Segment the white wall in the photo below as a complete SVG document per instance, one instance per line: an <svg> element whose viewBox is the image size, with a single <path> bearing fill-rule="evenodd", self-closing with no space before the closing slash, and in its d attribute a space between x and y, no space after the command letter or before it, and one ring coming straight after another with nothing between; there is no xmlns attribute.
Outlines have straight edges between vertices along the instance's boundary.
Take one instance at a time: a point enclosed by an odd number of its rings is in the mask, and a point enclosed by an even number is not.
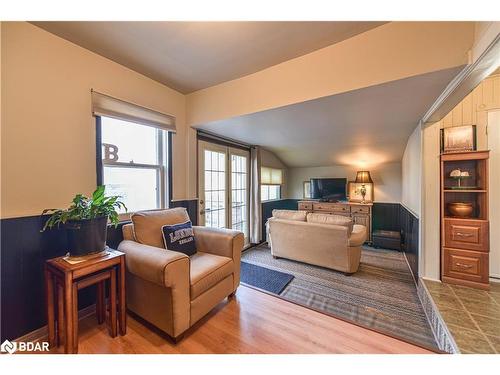
<svg viewBox="0 0 500 375"><path fill-rule="evenodd" d="M497 229L500 228L500 198L498 194L500 183L500 110L488 112L488 147L490 151L489 170L489 193L490 245L490 276L500 279L500 231Z"/></svg>
<svg viewBox="0 0 500 375"><path fill-rule="evenodd" d="M409 138L402 159L402 188L401 203L418 217L420 217L421 207L421 153L421 128L419 124L415 129Z"/></svg>
<svg viewBox="0 0 500 375"><path fill-rule="evenodd" d="M288 190L289 171L288 168L275 154L268 150L261 148L261 162L262 166L274 168L283 170L283 176L284 182L281 189L281 198L283 199L289 197Z"/></svg>
<svg viewBox="0 0 500 375"><path fill-rule="evenodd" d="M357 171L363 169L355 166L345 166L338 165L331 166L304 168L289 168L288 191L289 198L293 198L298 199L303 198L303 182L313 178L324 178L328 177L337 178L346 178L350 181L354 181ZM400 203L401 199L401 163L387 163L368 168L374 183L374 201L381 202Z"/></svg>
<svg viewBox="0 0 500 375"><path fill-rule="evenodd" d="M422 142L423 142L422 171L422 187L421 228L421 270L420 275L426 278L436 280L440 280L440 130L442 121L431 124L426 124L423 129Z"/></svg>

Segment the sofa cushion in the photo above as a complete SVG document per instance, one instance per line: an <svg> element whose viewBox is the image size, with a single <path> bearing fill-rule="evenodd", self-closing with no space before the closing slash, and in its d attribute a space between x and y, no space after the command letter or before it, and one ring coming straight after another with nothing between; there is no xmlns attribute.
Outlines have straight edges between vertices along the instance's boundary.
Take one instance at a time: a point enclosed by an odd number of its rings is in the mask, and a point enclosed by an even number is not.
<svg viewBox="0 0 500 375"><path fill-rule="evenodd" d="M350 235L353 229L353 222L351 218L344 216L331 214L313 213L309 213L307 216L307 222L314 223L324 224L337 225L344 226L348 228L348 236Z"/></svg>
<svg viewBox="0 0 500 375"><path fill-rule="evenodd" d="M230 258L211 254L202 252L199 251L190 258L190 283L191 301L234 272L234 261Z"/></svg>
<svg viewBox="0 0 500 375"><path fill-rule="evenodd" d="M133 214L131 217L134 227L135 240L140 243L152 246L163 248L165 247L163 242L162 227L165 225L170 225L184 223L190 220L185 208L172 208L174 209L160 210L140 211Z"/></svg>
<svg viewBox="0 0 500 375"><path fill-rule="evenodd" d="M188 222L178 224L170 225L163 225L162 230L165 248L172 251L177 251L185 254L192 257L196 252L196 244L191 221L186 221Z"/></svg>
<svg viewBox="0 0 500 375"><path fill-rule="evenodd" d="M272 216L275 218L288 220L297 221L306 221L307 211L288 210L284 210L274 209L272 212Z"/></svg>

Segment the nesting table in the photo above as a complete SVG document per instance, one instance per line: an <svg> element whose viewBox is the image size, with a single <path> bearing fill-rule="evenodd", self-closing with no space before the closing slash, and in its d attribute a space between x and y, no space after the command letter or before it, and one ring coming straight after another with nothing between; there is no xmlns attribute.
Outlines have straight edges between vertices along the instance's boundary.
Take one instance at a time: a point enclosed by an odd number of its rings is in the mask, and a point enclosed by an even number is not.
<svg viewBox="0 0 500 375"><path fill-rule="evenodd" d="M109 313L108 319L110 336L116 338L118 331L120 335L126 335L125 265L125 254L116 250L108 248L104 255L74 263L70 263L63 256L47 260L45 264L45 281L49 347L60 346L64 340L65 353L78 353L78 290L93 285L97 285L96 312L97 320L100 325L106 321L106 311L108 305ZM108 303L106 304L106 285L108 285Z"/></svg>

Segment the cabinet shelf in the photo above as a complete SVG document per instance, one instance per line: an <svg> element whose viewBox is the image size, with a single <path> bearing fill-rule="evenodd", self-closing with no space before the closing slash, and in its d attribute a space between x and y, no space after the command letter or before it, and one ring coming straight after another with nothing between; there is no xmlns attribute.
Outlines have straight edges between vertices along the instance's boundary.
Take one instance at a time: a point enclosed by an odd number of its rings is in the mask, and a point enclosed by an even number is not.
<svg viewBox="0 0 500 375"><path fill-rule="evenodd" d="M485 193L488 192L484 189L444 189L443 192L446 193Z"/></svg>

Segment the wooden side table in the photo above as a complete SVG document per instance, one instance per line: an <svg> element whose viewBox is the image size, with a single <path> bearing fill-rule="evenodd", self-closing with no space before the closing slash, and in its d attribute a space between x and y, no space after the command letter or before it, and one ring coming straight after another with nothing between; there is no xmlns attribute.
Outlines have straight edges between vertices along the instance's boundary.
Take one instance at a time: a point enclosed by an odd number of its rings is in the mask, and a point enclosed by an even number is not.
<svg viewBox="0 0 500 375"><path fill-rule="evenodd" d="M107 255L72 264L68 262L62 257L54 258L46 261L45 266L46 299L47 311L48 335L50 348L61 344L64 335L65 353L78 353L78 290L93 285L97 285L96 313L99 324L105 321L105 282L109 281L110 288L109 297L110 315L109 313L110 335L114 338L117 334L117 320L120 335L126 335L125 267L125 254L114 249L107 249ZM55 307L57 303L57 314Z"/></svg>

